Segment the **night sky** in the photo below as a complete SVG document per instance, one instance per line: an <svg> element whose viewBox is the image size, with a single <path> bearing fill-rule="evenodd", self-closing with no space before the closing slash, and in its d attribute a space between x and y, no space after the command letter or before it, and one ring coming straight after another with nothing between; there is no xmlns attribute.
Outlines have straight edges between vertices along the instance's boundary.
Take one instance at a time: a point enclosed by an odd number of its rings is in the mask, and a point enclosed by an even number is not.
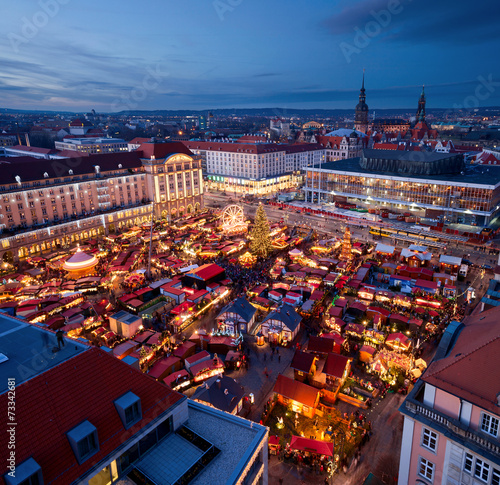
<svg viewBox="0 0 500 485"><path fill-rule="evenodd" d="M427 107L500 106L500 65L498 61L500 42L500 3L483 0L468 2L449 0L314 0L310 2L294 0L160 0L133 1L17 0L2 9L0 57L0 108L41 109L111 112L126 109L210 109L236 107L355 108L364 67L366 71L367 102L371 109L416 107L422 84L426 85Z"/></svg>

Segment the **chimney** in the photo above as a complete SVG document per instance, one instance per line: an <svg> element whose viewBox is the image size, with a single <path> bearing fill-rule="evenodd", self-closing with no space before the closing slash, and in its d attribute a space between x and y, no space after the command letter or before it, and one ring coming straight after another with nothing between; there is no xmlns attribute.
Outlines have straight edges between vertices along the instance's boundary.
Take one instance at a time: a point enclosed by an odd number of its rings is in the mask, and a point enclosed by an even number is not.
<svg viewBox="0 0 500 485"><path fill-rule="evenodd" d="M227 387L224 391L224 394L227 395L228 395L228 391Z"/></svg>

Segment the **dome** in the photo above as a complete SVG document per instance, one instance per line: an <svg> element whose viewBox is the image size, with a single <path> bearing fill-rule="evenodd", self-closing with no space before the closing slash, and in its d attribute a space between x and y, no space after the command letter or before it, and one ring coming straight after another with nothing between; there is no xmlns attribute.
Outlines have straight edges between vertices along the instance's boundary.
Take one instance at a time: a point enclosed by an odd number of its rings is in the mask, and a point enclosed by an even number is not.
<svg viewBox="0 0 500 485"><path fill-rule="evenodd" d="M67 260L63 265L63 269L67 271L78 271L93 268L98 262L96 257L88 254L78 249L76 253Z"/></svg>

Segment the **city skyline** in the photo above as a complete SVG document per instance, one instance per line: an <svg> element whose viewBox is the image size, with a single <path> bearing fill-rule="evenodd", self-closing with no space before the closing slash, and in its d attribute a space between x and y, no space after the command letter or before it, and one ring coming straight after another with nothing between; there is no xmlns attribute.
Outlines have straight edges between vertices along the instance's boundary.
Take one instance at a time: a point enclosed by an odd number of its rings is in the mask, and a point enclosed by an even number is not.
<svg viewBox="0 0 500 485"><path fill-rule="evenodd" d="M499 69L490 53L500 44L496 26L500 15L499 9L490 9L485 16L481 3L452 5L450 0L434 4L427 0L416 3L406 0L362 0L353 4L342 0L333 2L319 1L313 7L299 2L275 1L271 7L262 1L224 0L201 2L189 8L184 4L150 3L147 8L137 9L132 5L110 1L104 6L92 0L83 5L64 0L41 0L34 4L23 1L11 6L0 21L3 32L0 81L0 107L15 109L32 109L111 112L124 110L250 108L262 107L348 109L356 105L363 71L366 67L367 103L371 110L379 108L410 108L415 107L421 87L425 83L429 108L468 108L500 105Z"/></svg>

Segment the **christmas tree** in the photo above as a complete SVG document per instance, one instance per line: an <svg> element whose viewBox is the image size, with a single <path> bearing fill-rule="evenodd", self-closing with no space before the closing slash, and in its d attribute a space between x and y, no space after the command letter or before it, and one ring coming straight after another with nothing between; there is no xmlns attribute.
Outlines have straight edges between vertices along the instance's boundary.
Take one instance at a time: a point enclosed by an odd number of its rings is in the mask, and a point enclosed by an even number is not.
<svg viewBox="0 0 500 485"><path fill-rule="evenodd" d="M258 205L255 217L254 226L249 237L251 238L250 249L255 256L266 257L270 254L272 250L269 225L265 211L261 203Z"/></svg>
<svg viewBox="0 0 500 485"><path fill-rule="evenodd" d="M352 253L351 236L349 227L346 226L344 236L344 238L342 242L341 251L339 258L342 261L350 261L352 258Z"/></svg>

